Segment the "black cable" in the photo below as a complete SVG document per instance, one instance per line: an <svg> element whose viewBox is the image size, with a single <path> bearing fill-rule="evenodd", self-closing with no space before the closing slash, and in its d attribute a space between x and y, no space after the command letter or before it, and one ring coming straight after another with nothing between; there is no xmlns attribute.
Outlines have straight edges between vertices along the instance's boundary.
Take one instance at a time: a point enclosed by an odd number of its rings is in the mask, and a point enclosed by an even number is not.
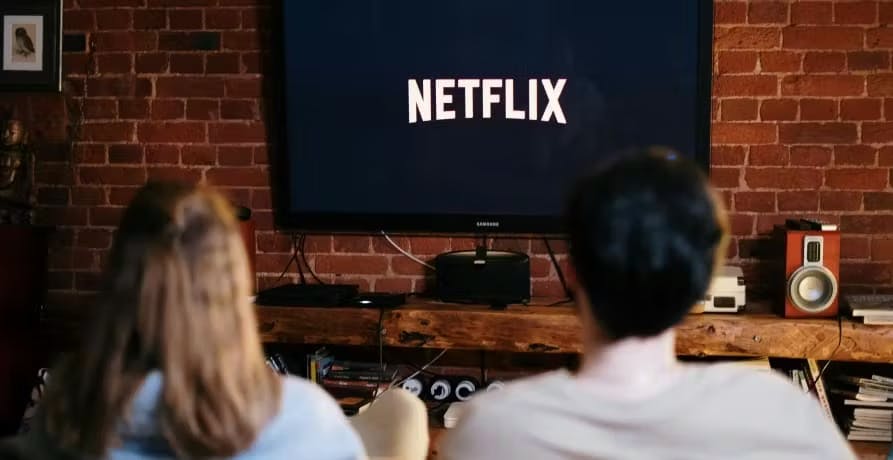
<svg viewBox="0 0 893 460"><path fill-rule="evenodd" d="M379 314L377 330L378 354L378 374L377 385L375 393L373 396L373 402L381 393L380 389L383 381L384 374L383 367L383 338L384 334L383 327L383 319L385 310L383 307L379 309Z"/></svg>
<svg viewBox="0 0 893 460"><path fill-rule="evenodd" d="M838 314L838 342L836 346L831 353L828 359L822 368L819 373L808 387L808 391L813 391L815 387L832 361L831 361L835 355L839 350L842 344L842 314Z"/></svg>
<svg viewBox="0 0 893 460"><path fill-rule="evenodd" d="M283 270L280 274L277 279L273 284L278 285L279 283L284 277L293 262L297 263L296 255L293 252L292 257L291 257ZM294 246L294 236L292 236L292 246Z"/></svg>
<svg viewBox="0 0 893 460"><path fill-rule="evenodd" d="M298 259L299 253L299 248L303 245L304 235L301 235L296 238L293 235L293 258L296 262L296 265L298 270L300 282L301 285L305 285L307 284L303 269L301 264Z"/></svg>
<svg viewBox="0 0 893 460"><path fill-rule="evenodd" d="M550 258L556 270L557 275L564 291L566 296L566 300L556 303L556 305L563 302L572 300L572 294L568 287L567 283L562 270L558 262L554 252L547 238L542 238L545 245Z"/></svg>
<svg viewBox="0 0 893 460"><path fill-rule="evenodd" d="M302 237L299 248L300 257L307 269L312 278L319 284L327 284L321 280L307 261L305 249L306 234L302 234Z"/></svg>

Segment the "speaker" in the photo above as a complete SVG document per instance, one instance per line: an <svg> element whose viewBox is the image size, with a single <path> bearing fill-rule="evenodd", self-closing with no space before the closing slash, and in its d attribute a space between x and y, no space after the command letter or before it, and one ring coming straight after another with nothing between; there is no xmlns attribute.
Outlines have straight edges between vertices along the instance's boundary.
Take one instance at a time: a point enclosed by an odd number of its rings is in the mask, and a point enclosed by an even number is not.
<svg viewBox="0 0 893 460"><path fill-rule="evenodd" d="M522 253L507 251L496 251L479 249L475 251L456 251L438 255L434 261L436 281L436 293L439 299L446 302L487 304L497 306L504 306L509 304L528 303L530 299L530 263L529 256Z"/></svg>
<svg viewBox="0 0 893 460"><path fill-rule="evenodd" d="M839 310L839 281L840 235L839 231L785 230L785 294L784 317L836 317Z"/></svg>

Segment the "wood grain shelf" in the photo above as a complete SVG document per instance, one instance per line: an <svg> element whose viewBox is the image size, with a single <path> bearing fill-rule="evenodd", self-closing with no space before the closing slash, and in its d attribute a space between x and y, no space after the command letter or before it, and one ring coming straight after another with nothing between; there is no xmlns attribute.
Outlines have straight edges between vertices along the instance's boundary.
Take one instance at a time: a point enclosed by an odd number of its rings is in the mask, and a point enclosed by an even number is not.
<svg viewBox="0 0 893 460"><path fill-rule="evenodd" d="M558 353L581 353L580 328L573 306L511 306L505 310L493 310L486 307L425 302L416 302L380 313L379 309L348 307L327 308L311 307L257 307L263 342L271 343L297 343L343 345L378 345L378 323L381 315L383 345L391 347L470 349L513 352ZM844 361L893 362L893 327L865 325L845 318L840 323L833 319L784 319L770 313L766 305L754 305L744 314L691 314L678 327L677 352L684 356L763 356L789 358L831 359ZM840 348L835 351L840 336Z"/></svg>

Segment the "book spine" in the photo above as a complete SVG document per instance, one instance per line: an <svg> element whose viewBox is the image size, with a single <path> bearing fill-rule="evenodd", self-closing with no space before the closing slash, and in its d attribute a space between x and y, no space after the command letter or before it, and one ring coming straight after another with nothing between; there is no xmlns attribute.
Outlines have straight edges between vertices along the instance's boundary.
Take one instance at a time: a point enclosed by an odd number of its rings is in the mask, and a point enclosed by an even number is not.
<svg viewBox="0 0 893 460"><path fill-rule="evenodd" d="M807 364L811 381L815 380L815 392L825 413L830 420L835 421L832 412L825 385L823 380L820 376L820 368L817 361L813 359L808 359Z"/></svg>

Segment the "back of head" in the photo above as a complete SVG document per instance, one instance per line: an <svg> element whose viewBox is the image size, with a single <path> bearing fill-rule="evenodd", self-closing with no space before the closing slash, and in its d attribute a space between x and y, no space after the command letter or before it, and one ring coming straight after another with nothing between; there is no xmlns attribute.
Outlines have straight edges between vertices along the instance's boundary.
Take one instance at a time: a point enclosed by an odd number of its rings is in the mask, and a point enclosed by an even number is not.
<svg viewBox="0 0 893 460"><path fill-rule="evenodd" d="M53 381L65 383L49 390L45 420L47 432L64 447L88 454L102 455L117 442L116 432L127 413L129 403L148 373L159 370L164 380L158 406L159 430L179 457L230 456L250 446L263 426L278 410L280 389L278 379L265 366L250 296L251 288L246 256L233 211L222 197L208 189L174 184L149 184L140 190L124 214L109 257L94 323L80 353L62 367Z"/></svg>
<svg viewBox="0 0 893 460"><path fill-rule="evenodd" d="M603 166L578 182L569 201L565 223L570 237L570 253L579 283L589 299L592 316L602 335L609 340L657 335L678 323L704 295L710 283L718 258L723 253L727 224L704 175L696 165L666 150L652 149L631 153Z"/></svg>

